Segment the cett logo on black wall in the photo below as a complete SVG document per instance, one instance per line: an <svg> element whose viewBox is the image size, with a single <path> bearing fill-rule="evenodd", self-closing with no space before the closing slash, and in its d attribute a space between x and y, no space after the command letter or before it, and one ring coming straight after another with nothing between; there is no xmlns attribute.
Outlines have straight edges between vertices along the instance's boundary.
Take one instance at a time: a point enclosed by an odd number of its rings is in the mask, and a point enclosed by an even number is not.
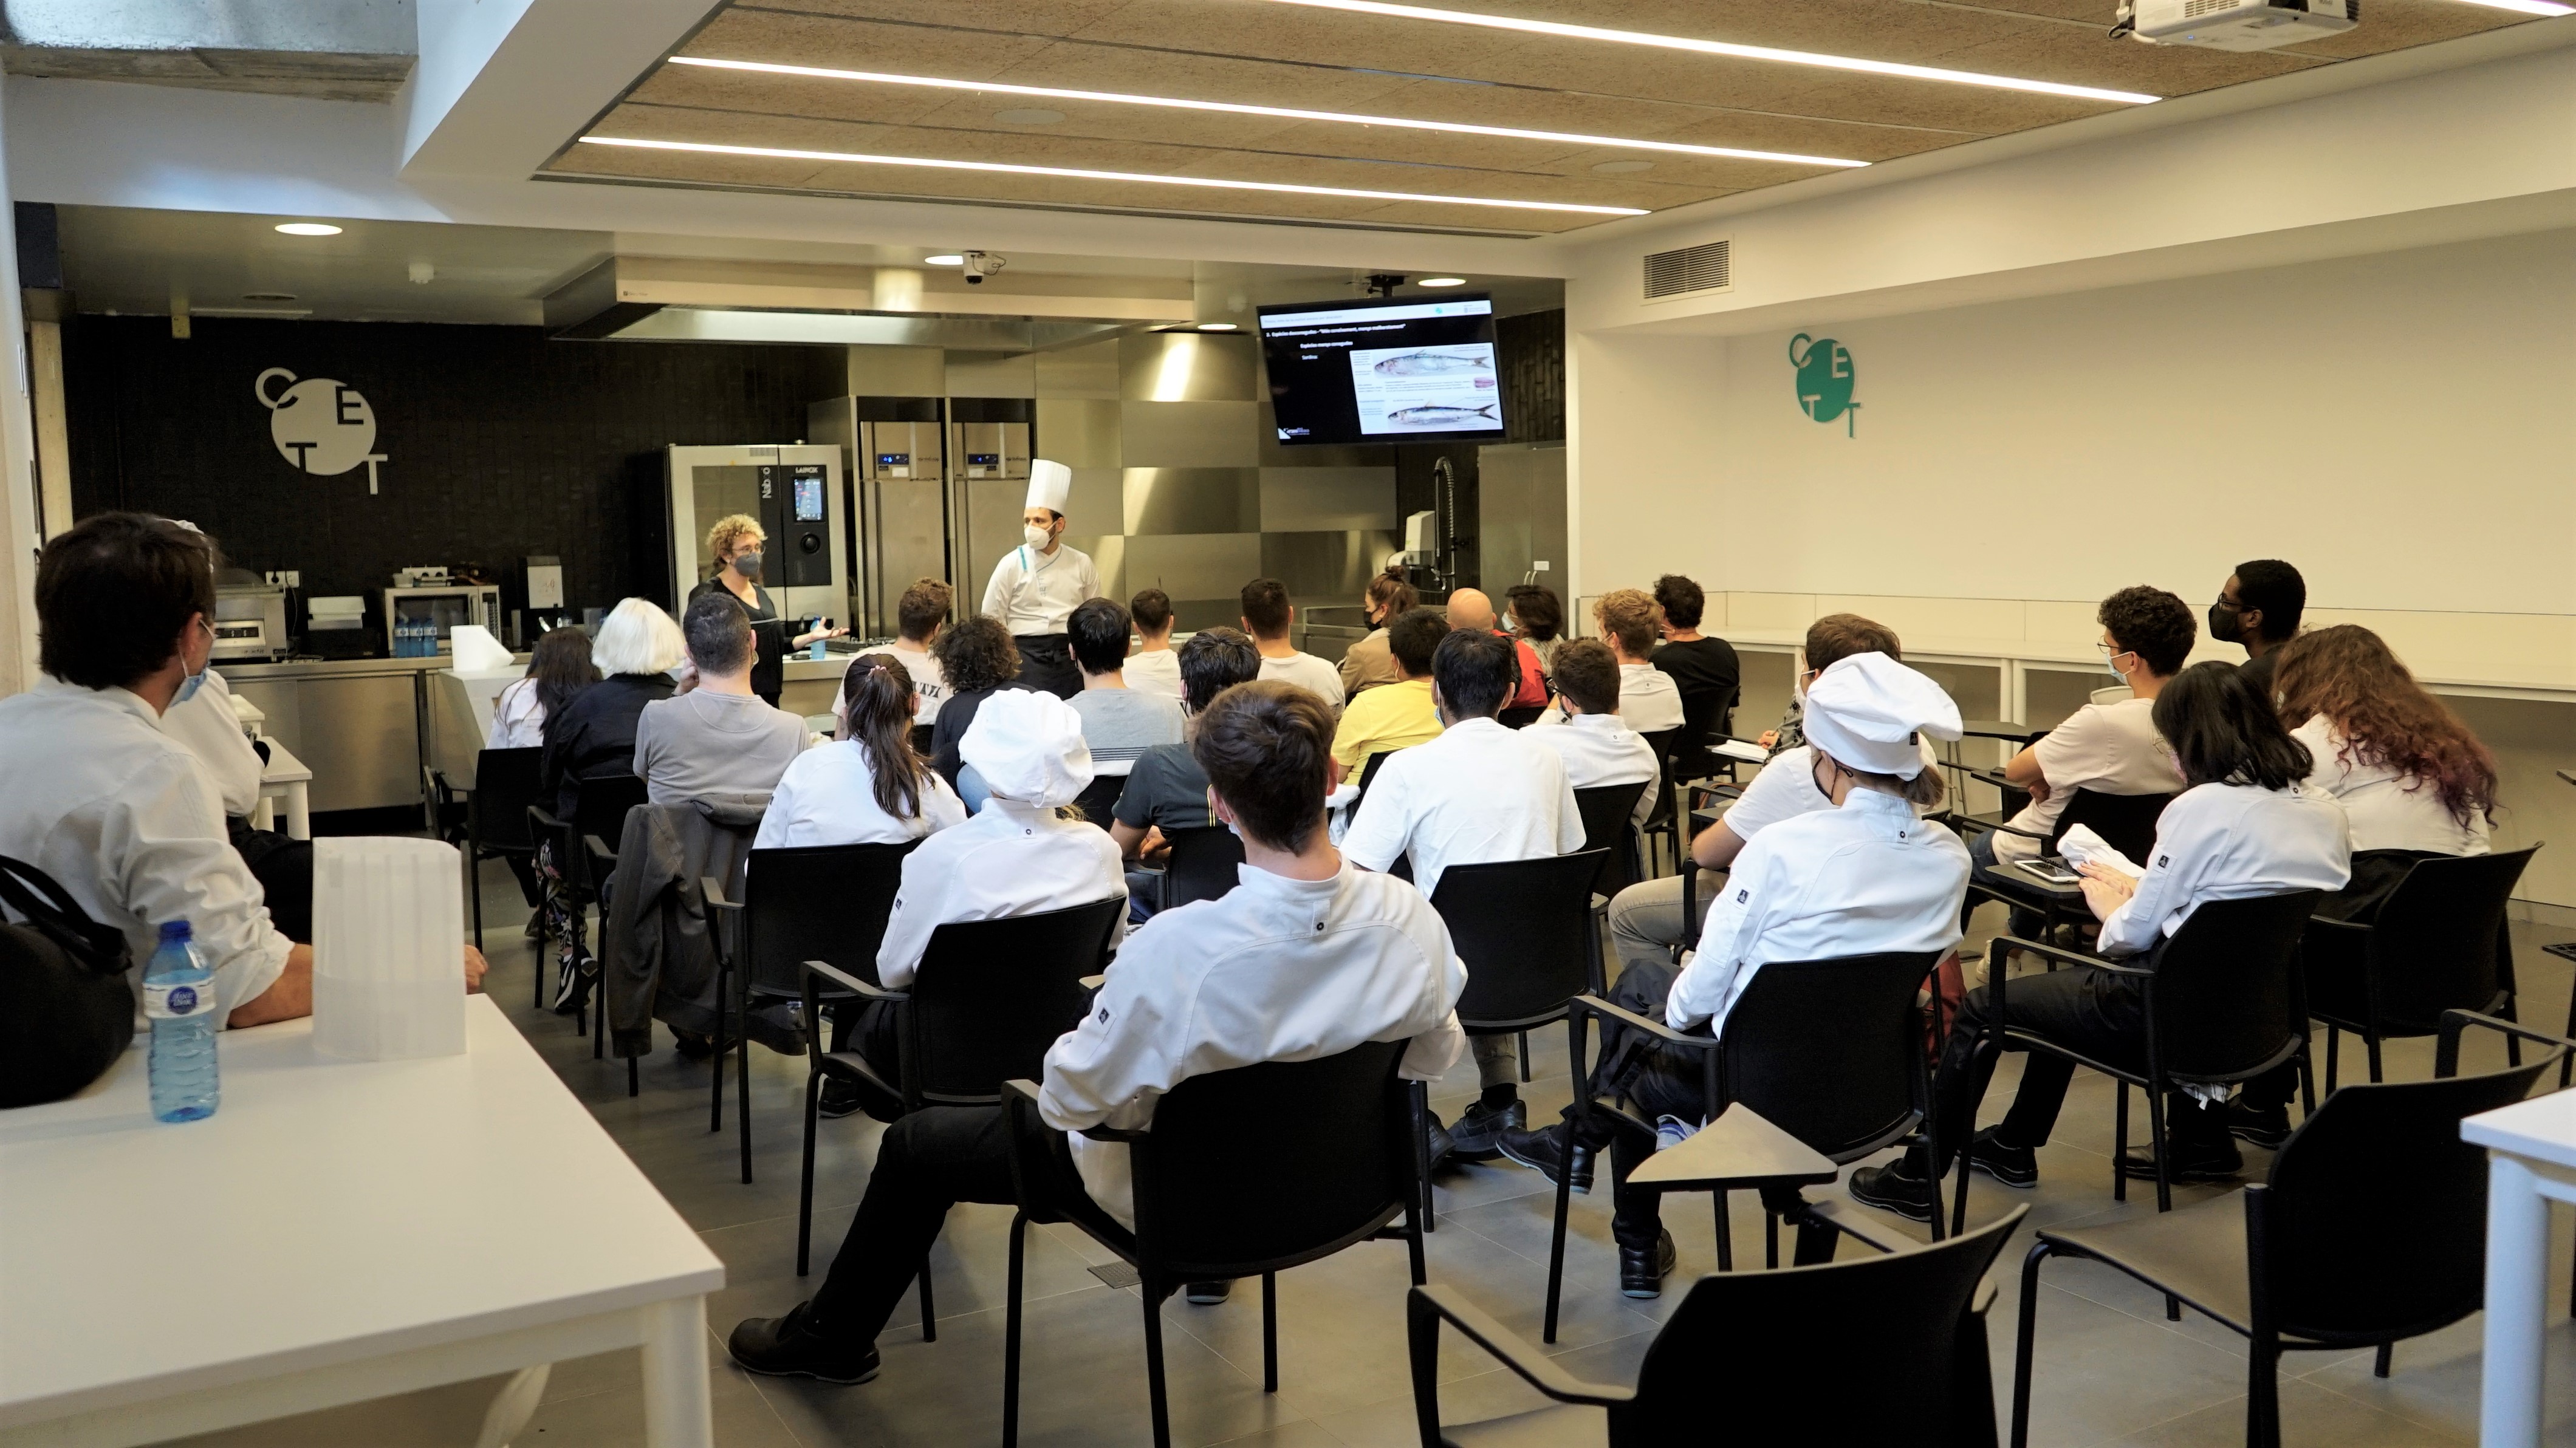
<svg viewBox="0 0 2576 1448"><path fill-rule="evenodd" d="M377 464L390 459L374 450L377 426L372 409L362 394L333 379L315 378L298 381L290 370L272 367L258 374L253 392L272 413L271 436L281 456L301 472L319 477L345 474L363 462L367 466L370 495L378 492ZM272 379L291 384L272 394Z"/></svg>

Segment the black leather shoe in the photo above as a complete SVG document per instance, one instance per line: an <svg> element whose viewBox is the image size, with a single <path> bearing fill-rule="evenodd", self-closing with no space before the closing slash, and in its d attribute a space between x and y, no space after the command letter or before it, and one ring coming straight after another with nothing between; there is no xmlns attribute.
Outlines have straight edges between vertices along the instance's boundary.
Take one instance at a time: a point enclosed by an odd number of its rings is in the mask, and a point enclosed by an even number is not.
<svg viewBox="0 0 2576 1448"><path fill-rule="evenodd" d="M1997 1140L1995 1127L1977 1132L1967 1152L1971 1165L2005 1186L2020 1189L2034 1189L2039 1181L2035 1153L2031 1148L2009 1146Z"/></svg>
<svg viewBox="0 0 2576 1448"><path fill-rule="evenodd" d="M1935 1215L1937 1194L1934 1182L1908 1175L1901 1160L1882 1167L1863 1168L1853 1173L1847 1183L1847 1191L1857 1201L1921 1223L1930 1223Z"/></svg>
<svg viewBox="0 0 2576 1448"><path fill-rule="evenodd" d="M2234 1138L2267 1150L2277 1150L2286 1143L2293 1130L2286 1105L2263 1109L2250 1108L2239 1100L2229 1103L2226 1114L2226 1125Z"/></svg>
<svg viewBox="0 0 2576 1448"><path fill-rule="evenodd" d="M2232 1137L2215 1142L2168 1142L2167 1180L2174 1183L2234 1181L2242 1175L2243 1159ZM2154 1181L2156 1174L2154 1158L2148 1148L2134 1148L2122 1157L2120 1167L2122 1175L2132 1180Z"/></svg>
<svg viewBox="0 0 2576 1448"><path fill-rule="evenodd" d="M729 1354L749 1372L779 1377L807 1377L842 1386L869 1382L879 1371L880 1357L872 1343L849 1343L830 1340L810 1330L811 1304L801 1303L782 1319L748 1319L738 1324L728 1339Z"/></svg>
<svg viewBox="0 0 2576 1448"><path fill-rule="evenodd" d="M1426 1163L1426 1169L1437 1169L1450 1155L1453 1149L1453 1142L1451 1134L1434 1114L1428 1117Z"/></svg>
<svg viewBox="0 0 2576 1448"><path fill-rule="evenodd" d="M1228 1300L1233 1284L1231 1280L1218 1280L1188 1283L1184 1290L1185 1300L1194 1305L1218 1305Z"/></svg>
<svg viewBox="0 0 2576 1448"><path fill-rule="evenodd" d="M1452 1159L1463 1161L1490 1161L1501 1155L1497 1143L1503 1132L1525 1130L1527 1125L1527 1106L1516 1098L1507 1107L1492 1109L1480 1102L1469 1106L1449 1129Z"/></svg>
<svg viewBox="0 0 2576 1448"><path fill-rule="evenodd" d="M1648 1299L1659 1297L1661 1280L1673 1272L1677 1264L1677 1247L1669 1230L1660 1230L1658 1240L1651 1251L1621 1247L1619 1251L1621 1293L1629 1298Z"/></svg>
<svg viewBox="0 0 2576 1448"><path fill-rule="evenodd" d="M1537 1172L1553 1184L1559 1181L1560 1171L1570 1172L1569 1190L1575 1194L1589 1194L1593 1178L1592 1151L1578 1143L1568 1151L1566 1143L1571 1134L1565 1124L1561 1123L1537 1130L1511 1130L1498 1135L1494 1147L1505 1158Z"/></svg>
<svg viewBox="0 0 2576 1448"><path fill-rule="evenodd" d="M826 1079L820 1091L817 1106L818 1116L828 1119L840 1119L862 1110L862 1095L858 1086L833 1076Z"/></svg>

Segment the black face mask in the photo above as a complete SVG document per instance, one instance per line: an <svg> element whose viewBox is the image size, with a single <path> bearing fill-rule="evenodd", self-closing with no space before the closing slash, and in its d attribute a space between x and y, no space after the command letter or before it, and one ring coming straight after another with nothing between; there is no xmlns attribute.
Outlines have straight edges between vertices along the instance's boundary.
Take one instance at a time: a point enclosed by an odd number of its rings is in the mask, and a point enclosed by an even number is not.
<svg viewBox="0 0 2576 1448"><path fill-rule="evenodd" d="M2207 618L2209 634L2215 642L2236 644L2244 641L2240 610L2227 608L2223 603L2214 603L2209 607Z"/></svg>

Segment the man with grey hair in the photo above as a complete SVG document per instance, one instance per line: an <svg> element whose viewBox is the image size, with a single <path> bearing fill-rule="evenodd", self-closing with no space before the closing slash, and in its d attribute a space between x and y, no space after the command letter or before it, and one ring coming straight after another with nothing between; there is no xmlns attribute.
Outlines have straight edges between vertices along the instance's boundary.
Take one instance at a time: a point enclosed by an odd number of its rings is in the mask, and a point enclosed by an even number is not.
<svg viewBox="0 0 2576 1448"><path fill-rule="evenodd" d="M655 804L681 803L722 794L766 794L774 791L789 764L812 740L801 719L757 698L750 683L757 645L747 612L728 594L710 591L692 602L680 622L696 681L686 693L646 704L636 725L634 772L646 781L648 797Z"/></svg>

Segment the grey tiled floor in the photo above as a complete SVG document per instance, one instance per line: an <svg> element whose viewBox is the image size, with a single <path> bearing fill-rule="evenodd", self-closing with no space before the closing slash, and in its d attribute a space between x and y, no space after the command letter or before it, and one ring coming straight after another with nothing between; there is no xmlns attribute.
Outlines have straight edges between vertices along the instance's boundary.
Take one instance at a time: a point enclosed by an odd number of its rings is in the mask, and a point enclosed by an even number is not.
<svg viewBox="0 0 2576 1448"><path fill-rule="evenodd" d="M783 1313L820 1279L793 1275L801 1062L754 1050L755 1185L737 1181L729 1080L727 1132L708 1134L707 1067L681 1062L664 1039L642 1065L642 1095L628 1099L622 1065L595 1061L569 1022L528 1008L532 952L518 940L515 888L496 864L485 879L493 914L490 988L570 1086L728 1265L728 1287L709 1302L717 1437L727 1447L968 1444L998 1442L1006 1207L963 1207L953 1213L933 1258L940 1340L920 1341L915 1298L881 1340L883 1375L855 1389L750 1377L728 1364L720 1338L741 1316ZM1281 1391L1263 1394L1257 1288L1213 1309L1172 1300L1163 1310L1176 1442L1295 1448L1388 1448L1414 1442L1401 1303L1407 1281L1401 1245L1371 1243L1280 1278ZM2054 1262L2043 1277L2033 1443L2193 1445L2241 1442L2246 1353L2234 1336L2194 1316L2168 1324L2160 1297L2097 1265ZM1105 1286L1086 1269L1109 1258L1069 1228L1040 1228L1031 1241L1023 1439L1034 1445L1130 1445L1149 1441L1138 1292ZM2399 1346L2391 1379L2373 1378L2369 1352L2300 1354L2286 1364L2282 1401L2288 1443L2370 1448L2475 1442L2480 1317ZM1553 1194L1535 1174L1505 1164L1452 1170L1440 1179L1429 1272L1536 1340ZM1575 1200L1559 1352L1578 1375L1628 1378L1680 1288L1645 1303L1617 1295L1606 1192ZM2125 1208L2109 1197L2112 1091L2107 1080L2080 1072L2036 1191L2012 1192L1978 1176L1970 1209L1980 1221L2027 1202L2034 1224L2110 1218L2152 1208L2152 1190ZM631 1352L561 1364L520 1448L607 1448L641 1441L639 1370ZM880 1128L859 1117L824 1123L817 1164L816 1271L829 1261L862 1191ZM1454 1336L1442 1356L1444 1416L1455 1422L1538 1405L1536 1396ZM2572 981L2566 965L2535 947L2568 932L2516 928L2527 1015L2545 1027L2560 1022ZM2551 1441L2576 1443L2576 1326L2561 1318L2549 1334ZM1990 1331L2000 1411L2008 1397L2024 1233L2003 1255ZM1696 1197L1677 1200L1666 1217L1681 1246L1681 1282L1716 1268L1710 1214ZM1534 1038L1532 1113L1550 1119L1568 1098L1563 1035ZM1734 1215L1738 1264L1761 1262L1760 1214L1741 1201ZM2393 1080L2430 1075L2428 1041L2390 1047ZM1474 1068L1464 1061L1435 1094L1445 1117L1473 1096ZM2567 1301L2570 1252L2563 1229L2552 1265L2554 1302ZM1987 1105L1990 1120L2008 1101L2019 1058L2008 1058ZM578 1232L576 1222L493 1222L494 1232ZM2180 1203L2218 1194L2203 1187L2179 1189Z"/></svg>

